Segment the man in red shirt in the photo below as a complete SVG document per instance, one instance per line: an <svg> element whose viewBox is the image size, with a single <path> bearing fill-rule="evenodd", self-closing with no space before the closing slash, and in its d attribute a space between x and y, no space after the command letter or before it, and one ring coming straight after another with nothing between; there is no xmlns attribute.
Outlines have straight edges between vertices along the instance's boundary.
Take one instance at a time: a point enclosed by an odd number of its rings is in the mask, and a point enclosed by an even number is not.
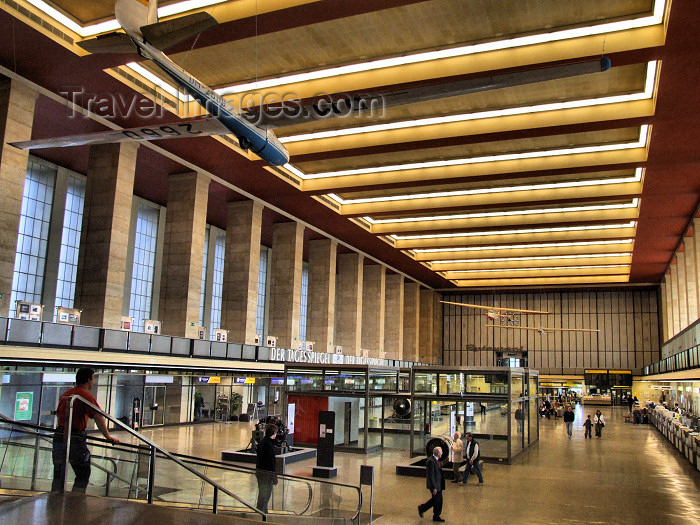
<svg viewBox="0 0 700 525"><path fill-rule="evenodd" d="M88 421L91 417L105 438L114 444L118 444L119 440L109 434L104 417L91 407L76 399L73 406L72 431L70 447L69 460L75 474L75 480L72 491L85 493L89 480L91 471L90 462L90 454L86 442L86 430ZM71 396L78 395L95 405L99 407L98 403L89 391L93 386L94 371L90 368L80 368L76 374L76 386L68 390L61 395L57 410L58 422L57 431L54 435L52 453L54 465L54 477L52 485L52 492L60 491L63 483L63 476L65 472L65 461L66 453L63 432L68 420L68 410Z"/></svg>

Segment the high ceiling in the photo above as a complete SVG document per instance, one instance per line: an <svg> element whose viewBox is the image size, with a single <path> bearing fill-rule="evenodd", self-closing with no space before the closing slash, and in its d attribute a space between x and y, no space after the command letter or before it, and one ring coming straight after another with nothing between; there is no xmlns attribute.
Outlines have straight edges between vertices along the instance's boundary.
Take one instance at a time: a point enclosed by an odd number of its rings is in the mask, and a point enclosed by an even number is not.
<svg viewBox="0 0 700 525"><path fill-rule="evenodd" d="M202 2L221 25L168 51L175 62L235 103L246 100L273 102L282 96L312 101L322 94L373 94L512 73L515 78L527 78L530 72L610 57L611 70L533 83L514 82L505 87L383 109L372 114L321 120L274 129L291 154L290 165L273 169L226 137L164 142L140 150L136 192L164 204L168 174L195 167L216 176L210 196L209 220L225 227L225 202L250 194L432 287L500 288L659 282L697 206L700 192L700 71L697 41L700 13L692 0L594 0L571 2L556 0L443 0L384 2L328 0ZM167 114L146 119L125 115L110 120L125 127L195 115L200 110L174 90L153 65L134 56L87 56L74 42L113 28L113 1L44 1L71 20L41 9L42 1L0 0L0 65L56 94L65 85L80 85L93 92L148 93L160 90ZM59 103L42 96L35 120L35 139L102 128L92 121L68 122ZM87 148L76 148L71 154L50 149L40 155L84 169ZM162 2L176 11L185 2Z"/></svg>

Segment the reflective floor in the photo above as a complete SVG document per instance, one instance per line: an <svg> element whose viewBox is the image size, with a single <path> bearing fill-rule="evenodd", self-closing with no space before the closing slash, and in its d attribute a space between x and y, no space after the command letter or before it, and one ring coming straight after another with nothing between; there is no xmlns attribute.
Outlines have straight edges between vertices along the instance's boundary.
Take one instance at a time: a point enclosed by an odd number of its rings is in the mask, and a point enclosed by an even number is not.
<svg viewBox="0 0 700 525"><path fill-rule="evenodd" d="M509 466L489 464L484 467L485 486L478 486L473 478L466 487L448 483L444 498L443 518L452 523L493 524L595 523L599 524L700 523L700 473L653 427L624 423L625 408L602 407L608 422L601 439L584 440L582 424L586 414L595 414L595 407L577 407L574 436L569 440L562 420L541 420L539 443ZM387 450L372 454L336 453L336 464L339 468L338 482L359 483L359 464L375 465L374 510L383 516L376 523L420 523L415 506L428 498L424 480L395 475L395 464L407 460L407 451ZM218 423L147 430L145 434L166 448L175 452L219 459L221 450L244 447L250 438L251 423ZM314 459L290 465L287 473L310 477Z"/></svg>

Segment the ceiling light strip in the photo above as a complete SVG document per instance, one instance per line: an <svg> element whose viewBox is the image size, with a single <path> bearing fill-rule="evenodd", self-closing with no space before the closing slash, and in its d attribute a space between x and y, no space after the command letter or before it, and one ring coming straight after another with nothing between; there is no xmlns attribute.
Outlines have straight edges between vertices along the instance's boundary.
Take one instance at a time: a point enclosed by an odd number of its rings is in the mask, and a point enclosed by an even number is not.
<svg viewBox="0 0 700 525"><path fill-rule="evenodd" d="M25 0L30 4L70 30L84 38L111 31L115 31L121 27L116 19L110 19L99 23L83 26L42 0ZM178 2L158 8L158 17L166 17L198 9L209 7L226 1L228 0L185 0L187 1Z"/></svg>
<svg viewBox="0 0 700 525"><path fill-rule="evenodd" d="M505 245L481 246L467 246L461 247L414 249L410 250L416 253L441 253L467 251L511 250L522 249L533 249L556 248L571 247L594 246L608 245L631 244L634 240L632 238L619 240L602 240L590 241L568 242L545 243L531 244Z"/></svg>
<svg viewBox="0 0 700 525"><path fill-rule="evenodd" d="M481 273L492 272L511 272L544 271L570 270L591 269L618 268L630 268L630 264L614 264L612 265L592 265L576 266L554 267L521 268L510 268L488 269L458 270L449 271L450 279L457 278L455 274Z"/></svg>
<svg viewBox="0 0 700 525"><path fill-rule="evenodd" d="M517 261L538 261L542 260L569 259L579 259L584 258L588 259L595 258L624 257L629 257L633 254L630 252L625 252L623 253L586 254L568 255L536 256L496 258L472 259L464 259L442 260L428 261L434 265L464 263L481 263L494 262Z"/></svg>
<svg viewBox="0 0 700 525"><path fill-rule="evenodd" d="M650 99L653 94L657 65L657 61L650 61L647 66L647 73L644 91L640 92L606 97L543 104L534 106L524 106L479 112L411 120L332 130L314 132L288 136L278 139L283 143L290 143L327 138L402 129L432 125L471 121L484 119L528 114L596 106Z"/></svg>
<svg viewBox="0 0 700 525"><path fill-rule="evenodd" d="M603 230L632 228L636 226L636 221L631 221L627 223L620 223L604 225L577 226L561 227L553 227L522 229L504 230L497 230L474 232L465 232L449 234L442 233L438 234L400 235L393 234L389 235L394 239L399 240L435 239L446 238L473 237L485 236L529 234L538 233L549 233L568 232L592 230Z"/></svg>
<svg viewBox="0 0 700 525"><path fill-rule="evenodd" d="M404 164L342 170L331 172L298 175L303 179L308 180L313 179L392 172L453 166L527 159L590 153L596 153L610 151L619 151L644 147L647 142L648 125L641 125L639 137L635 142L576 147L552 150L540 150L517 153L434 161L418 162Z"/></svg>
<svg viewBox="0 0 700 525"><path fill-rule="evenodd" d="M469 190L460 190L425 193L351 199L346 200L334 193L327 195L340 204L365 204L370 203L433 198L490 194L557 189L585 187L641 182L642 168L637 168L634 176L626 177L599 179L588 179L577 181L535 184L515 186L484 188Z"/></svg>
<svg viewBox="0 0 700 525"><path fill-rule="evenodd" d="M552 213L565 213L622 209L628 209L637 208L639 204L639 198L634 198L630 202L614 204L563 207L557 208L547 208L503 211L470 213L464 214L444 215L421 217L409 217L386 219L376 219L368 216L362 217L371 224L388 224L414 222L422 222L461 219L485 218L489 217L538 215Z"/></svg>
<svg viewBox="0 0 700 525"><path fill-rule="evenodd" d="M220 94L241 93L291 84L355 73L463 56L568 40L641 28L662 24L666 0L656 0L654 4L653 15L630 20L625 20L597 25L513 38L492 42L487 42L434 51L418 53L313 71L230 86L218 90Z"/></svg>

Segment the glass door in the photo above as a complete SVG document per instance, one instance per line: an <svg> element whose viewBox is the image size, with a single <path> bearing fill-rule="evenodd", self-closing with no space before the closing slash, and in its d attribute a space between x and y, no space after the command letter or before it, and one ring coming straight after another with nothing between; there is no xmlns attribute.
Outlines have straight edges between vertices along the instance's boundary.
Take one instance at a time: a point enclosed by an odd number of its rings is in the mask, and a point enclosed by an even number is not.
<svg viewBox="0 0 700 525"><path fill-rule="evenodd" d="M42 385L39 425L50 427L54 426L56 410L60 396L64 391L69 389L70 385L61 384L63 385Z"/></svg>
<svg viewBox="0 0 700 525"><path fill-rule="evenodd" d="M145 385L144 390L143 421L143 425L155 426L164 424L165 404L166 389L165 385Z"/></svg>

